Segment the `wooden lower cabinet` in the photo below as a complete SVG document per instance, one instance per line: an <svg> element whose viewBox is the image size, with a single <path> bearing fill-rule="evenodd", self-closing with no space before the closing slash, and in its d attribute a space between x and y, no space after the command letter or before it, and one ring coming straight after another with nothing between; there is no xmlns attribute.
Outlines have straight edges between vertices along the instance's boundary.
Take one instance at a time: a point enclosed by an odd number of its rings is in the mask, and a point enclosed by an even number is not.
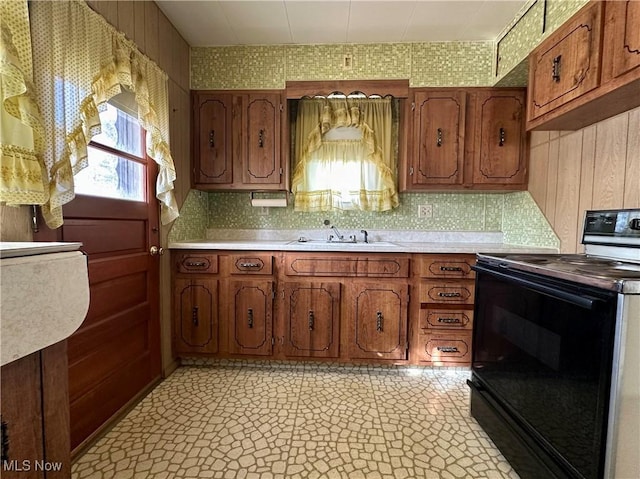
<svg viewBox="0 0 640 479"><path fill-rule="evenodd" d="M209 251L174 252L174 355L179 356L205 356L225 358L308 359L323 361L463 366L470 365L475 273L471 268L476 258L470 254L420 254Z"/></svg>
<svg viewBox="0 0 640 479"><path fill-rule="evenodd" d="M338 358L340 349L340 318L341 286L340 282L285 282L283 290L284 302L283 310L284 336L283 352L286 357Z"/></svg>
<svg viewBox="0 0 640 479"><path fill-rule="evenodd" d="M230 311L227 317L230 322L229 335L229 352L235 354L242 354L268 356L272 354L273 342L273 320L274 282L267 280L253 280L249 281L229 281L229 289Z"/></svg>
<svg viewBox="0 0 640 479"><path fill-rule="evenodd" d="M174 322L175 326L174 337L175 351L181 353L195 352L200 353L218 353L218 282L214 279L175 279L175 310Z"/></svg>
<svg viewBox="0 0 640 479"><path fill-rule="evenodd" d="M408 284L397 284L381 282L362 283L358 282L350 284L348 300L348 307L350 311L351 336L349 343L349 357L356 359L406 359L408 346L407 337L408 307Z"/></svg>
<svg viewBox="0 0 640 479"><path fill-rule="evenodd" d="M63 341L2 366L0 374L1 381L0 390L1 444L0 475L3 479L33 479L37 478L64 479L71 477L70 440L68 374L67 355L67 342Z"/></svg>

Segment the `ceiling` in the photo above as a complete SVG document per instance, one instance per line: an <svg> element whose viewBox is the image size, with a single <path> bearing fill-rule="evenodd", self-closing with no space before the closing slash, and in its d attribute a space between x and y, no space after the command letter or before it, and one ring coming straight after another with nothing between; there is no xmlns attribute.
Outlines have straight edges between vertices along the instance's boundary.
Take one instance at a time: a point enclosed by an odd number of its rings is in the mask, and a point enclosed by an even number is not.
<svg viewBox="0 0 640 479"><path fill-rule="evenodd" d="M264 0L260 1L228 0L193 1L185 0L155 0L158 5L188 43L194 47L244 45L423 42L458 41L493 41L530 0L385 0L332 0L328 1L286 0Z"/></svg>

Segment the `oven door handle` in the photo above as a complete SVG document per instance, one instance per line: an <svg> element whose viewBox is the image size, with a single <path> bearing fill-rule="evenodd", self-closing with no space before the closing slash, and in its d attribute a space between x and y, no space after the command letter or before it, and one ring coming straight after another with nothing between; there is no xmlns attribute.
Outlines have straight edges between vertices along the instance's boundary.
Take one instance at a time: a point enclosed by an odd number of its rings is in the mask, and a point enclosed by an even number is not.
<svg viewBox="0 0 640 479"><path fill-rule="evenodd" d="M513 283L518 284L535 291L546 295L575 305L588 310L593 310L596 303L603 300L591 296L576 294L539 283L539 282L486 268L480 265L475 265L471 268L478 272L483 272Z"/></svg>

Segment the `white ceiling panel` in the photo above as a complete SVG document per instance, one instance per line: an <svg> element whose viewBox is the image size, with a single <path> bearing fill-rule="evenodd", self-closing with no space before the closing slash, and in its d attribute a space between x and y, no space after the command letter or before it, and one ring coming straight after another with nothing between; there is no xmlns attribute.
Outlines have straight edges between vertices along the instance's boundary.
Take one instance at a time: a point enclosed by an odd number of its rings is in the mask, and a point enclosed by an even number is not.
<svg viewBox="0 0 640 479"><path fill-rule="evenodd" d="M439 41L485 41L494 39L530 0L335 0L331 1L305 0L203 0L199 1L155 0L159 6L191 46L350 43L426 42Z"/></svg>
<svg viewBox="0 0 640 479"><path fill-rule="evenodd" d="M293 41L296 44L309 44L328 43L328 37L334 40L330 43L346 43L349 21L350 1L289 1L285 3Z"/></svg>

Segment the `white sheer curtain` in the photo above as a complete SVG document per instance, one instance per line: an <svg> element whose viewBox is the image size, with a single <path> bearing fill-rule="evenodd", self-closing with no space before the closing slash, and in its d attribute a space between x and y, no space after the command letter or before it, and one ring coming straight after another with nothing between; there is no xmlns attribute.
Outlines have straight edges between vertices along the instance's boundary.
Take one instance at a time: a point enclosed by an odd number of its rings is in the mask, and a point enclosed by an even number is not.
<svg viewBox="0 0 640 479"><path fill-rule="evenodd" d="M169 121L167 76L153 62L139 52L135 46L83 2L73 0L68 1L37 1L30 4L32 26L31 31L34 62L34 81L44 119L46 147L44 157L49 174L49 202L43 206L43 215L49 227L56 228L62 224L62 206L74 198L73 175L87 165L87 146L92 137L100 132L99 112L109 99L125 90L133 91L138 109L138 120L147 133L146 153L160 166L156 185L156 195L161 204L161 222L166 225L179 215L173 192L173 184L176 174L169 148Z"/></svg>
<svg viewBox="0 0 640 479"><path fill-rule="evenodd" d="M0 5L0 200L9 205L32 204L44 204L48 199L47 175L42 158L44 133L40 113L35 100L32 78L32 56L27 0L1 0Z"/></svg>
<svg viewBox="0 0 640 479"><path fill-rule="evenodd" d="M299 100L296 124L296 142L294 146L295 165L292 186L294 197L294 210L299 211L325 211L333 209L355 209L369 211L384 211L397 207L399 202L395 184L395 157L392 151L392 107L390 98L362 99L344 98L340 99L314 98Z"/></svg>

